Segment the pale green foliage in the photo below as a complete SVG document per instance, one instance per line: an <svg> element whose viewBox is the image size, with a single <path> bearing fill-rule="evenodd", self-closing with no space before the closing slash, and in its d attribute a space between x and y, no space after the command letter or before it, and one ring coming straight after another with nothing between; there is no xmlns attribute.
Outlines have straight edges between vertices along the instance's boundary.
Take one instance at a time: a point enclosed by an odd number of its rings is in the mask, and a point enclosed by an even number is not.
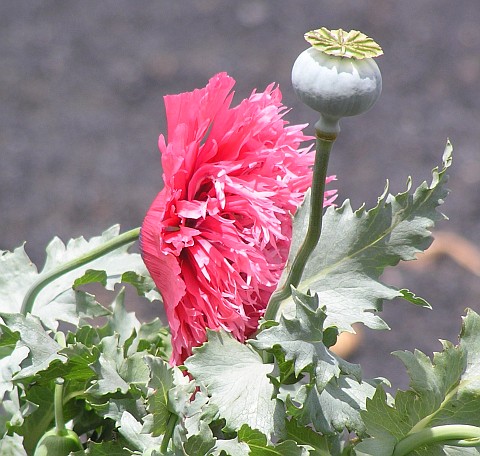
<svg viewBox="0 0 480 456"><path fill-rule="evenodd" d="M459 344L455 346L449 342L442 341L443 352L435 353L432 360L420 351L395 353L403 362L410 377L410 390L397 392L393 405L387 404L384 391L378 390L372 400L367 400L367 410L361 414L371 438L364 441L357 448L358 454L377 456L390 455L394 445L413 430L418 431L436 426L455 424L464 424L480 426L480 414L478 413L480 405L480 316L470 310L464 320ZM416 455L442 455L456 454L440 444L417 450ZM465 448L461 454L477 454L474 450Z"/></svg>
<svg viewBox="0 0 480 456"><path fill-rule="evenodd" d="M412 258L430 244L433 224L444 217L437 209L447 193L446 185L451 149L448 144L442 170L434 170L431 184L424 183L412 192L410 180L406 191L393 197L386 190L373 209L352 210L348 201L338 208L327 209L321 239L306 266L304 279L283 304L279 320L263 322L256 337L242 344L225 331L208 331L208 341L179 367L169 366L170 349L168 331L158 319L143 324L126 306L124 290L119 288L110 305L100 305L95 296L82 290L85 285L96 282L111 290L120 282L132 284L140 294L152 300L157 294L138 254L129 253L128 244L91 263L56 279L38 295L32 313L24 316L19 311L28 289L43 276L117 236L117 226L87 241L80 237L65 244L56 238L48 247L45 267L39 274L21 247L12 252L1 252L0 263L0 451L1 455L30 456L40 437L53 426L53 395L55 378L65 379L64 418L86 442L86 454L94 456L229 456L335 456L360 455L391 456L398 442L417 430L448 424L480 425L480 317L470 311L465 319L458 347L443 341L443 351L430 358L419 352L397 352L412 379L410 391L397 393L394 400L383 391L384 379L363 380L360 367L340 358L329 351L341 331L352 331L352 324L359 322L377 330L388 327L378 316L383 300L399 297L422 307L429 304L406 289L397 289L379 281L384 268ZM452 441L417 450L418 455L442 455L479 454L472 448L453 448ZM309 197L294 219L293 257L305 233Z"/></svg>
<svg viewBox="0 0 480 456"><path fill-rule="evenodd" d="M4 418L0 423L0 432L13 437L6 440L13 445L20 438L29 455L43 433L53 426L53 383L56 377L65 378L65 396L70 402L64 413L70 418L77 417L79 429L92 429L104 423L111 422L109 429L117 426L121 435L131 428L133 419L139 420L147 414L143 397L151 374L144 358L149 355L166 356L164 338L166 333L155 319L150 325L141 326L134 314L126 311L124 305L124 293L121 289L110 308L106 309L107 321L103 326L93 327L85 322L73 332L57 338L65 342L60 343L52 338L52 332L43 326L38 318L31 315L1 314L3 323L0 327L0 360L11 359L10 369L1 375L7 380L2 385L3 409L0 413ZM153 438L145 433L145 438ZM96 450L93 454L103 454ZM16 433L20 437L13 439Z"/></svg>
<svg viewBox="0 0 480 456"><path fill-rule="evenodd" d="M295 316L281 315L279 324L265 329L257 336L257 340L251 342L254 347L265 350L272 350L276 347L284 353L285 361L293 361L294 372L297 377L308 367L312 367L312 372L315 376L317 386L321 389L334 377L338 377L341 371L340 364L335 355L328 350L323 343L323 325L326 315L323 309L319 308L317 296L302 295L293 289L292 298L296 306Z"/></svg>
<svg viewBox="0 0 480 456"><path fill-rule="evenodd" d="M346 428L360 434L365 430L359 412L365 405L365 399L374 393L376 387L366 381L361 382L360 366L350 364L333 354L324 344L323 324L326 317L323 309L319 308L317 298L302 294L293 289L292 296L296 306L295 316L281 316L279 324L263 330L251 344L257 348L275 352L281 351L286 362L291 362L293 374L298 377L304 372L309 374L310 382L298 382L281 386L279 397L286 405L288 413L296 418L299 424L308 425L312 423L315 429L327 435ZM380 382L375 380L374 385Z"/></svg>
<svg viewBox="0 0 480 456"><path fill-rule="evenodd" d="M262 358L247 345L242 344L234 339L231 335L222 331L217 332L209 331L209 342L195 351L194 355L185 361L186 366L199 384L203 384L209 393L211 403L218 407L218 417L225 419L227 430L238 431L243 424L259 430L269 437L282 432L284 423L284 413L277 400L273 398L274 388L268 377L273 371L273 364L264 364Z"/></svg>
<svg viewBox="0 0 480 456"><path fill-rule="evenodd" d="M79 290L79 286L97 282L101 283L111 291L117 282L130 283L143 295L151 299L158 299L158 294L152 291L154 287L139 254L128 253L131 243L118 249L64 275L46 286L38 296L32 313L40 318L43 324L52 329L57 329L58 321L62 321L77 325L81 318L105 315L106 311L97 303L92 295ZM30 286L37 280L58 267L90 251L117 236L120 228L116 225L87 241L82 237L71 239L66 245L57 237L50 242L46 249L46 262L40 273L27 255L22 246L11 252L0 252L0 312L16 313L20 311L23 300Z"/></svg>
<svg viewBox="0 0 480 456"><path fill-rule="evenodd" d="M406 191L395 196L389 194L386 189L373 209L367 210L363 207L353 212L348 199L340 208L329 207L325 214L320 242L307 262L302 280L298 287L300 292L318 295L321 306L325 306L327 315L325 326L335 326L341 331L351 331L351 324L360 322L374 329L383 329L388 327L376 314L382 307L382 300L402 297L415 304L429 305L406 290L400 290L382 283L379 279L385 267L395 265L402 260L413 260L417 253L426 249L432 240L430 231L435 222L446 217L436 210L448 193L445 186L447 179L446 172L451 163L451 147L448 143L443 160L443 170L434 169L432 184L423 183L412 193L410 179ZM305 232L308 220L309 202L309 197L294 218L294 231ZM289 264L298 250L302 237L298 236L294 240L289 257ZM294 306L291 298L283 304L284 313L294 312Z"/></svg>

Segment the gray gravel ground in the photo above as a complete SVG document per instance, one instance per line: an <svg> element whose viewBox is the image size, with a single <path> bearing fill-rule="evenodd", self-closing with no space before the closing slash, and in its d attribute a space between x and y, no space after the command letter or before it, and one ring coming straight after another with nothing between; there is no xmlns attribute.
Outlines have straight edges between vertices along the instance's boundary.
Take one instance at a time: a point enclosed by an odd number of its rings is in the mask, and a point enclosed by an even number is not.
<svg viewBox="0 0 480 456"><path fill-rule="evenodd" d="M81 235L92 236L118 221L124 230L138 225L161 184L161 168L156 143L159 132L166 131L162 96L203 86L212 74L225 70L238 80L236 91L239 99L275 80L281 86L286 104L294 109L287 116L292 123L316 122L315 114L296 100L289 81L292 62L305 47L303 32L322 26L361 30L382 44L386 54L378 60L383 74L383 96L367 115L345 121L331 161L331 172L337 174L340 200L350 197L355 208L365 202L372 207L389 177L394 193L403 190L408 174L417 182L430 178L430 169L439 164L447 136L453 141L456 153L450 184L452 193L443 208L452 220L439 227L453 231L480 245L480 87L480 4L478 0L381 0L289 0L105 0L101 1L45 0L1 0L0 11L0 249L12 249L26 240L30 256L41 264L44 246L56 234L65 239ZM447 258L419 271L403 267L385 273L386 281L409 288L434 303L434 311L419 310L401 302L385 303L384 317L393 329L387 333L365 331L362 344L351 360L362 364L366 375L392 377L396 386L407 387L407 380L400 362L388 354L393 350L418 348L428 353L440 349L438 338L456 340L462 313L467 306L479 310L480 280ZM153 314L157 308L138 309L144 315Z"/></svg>

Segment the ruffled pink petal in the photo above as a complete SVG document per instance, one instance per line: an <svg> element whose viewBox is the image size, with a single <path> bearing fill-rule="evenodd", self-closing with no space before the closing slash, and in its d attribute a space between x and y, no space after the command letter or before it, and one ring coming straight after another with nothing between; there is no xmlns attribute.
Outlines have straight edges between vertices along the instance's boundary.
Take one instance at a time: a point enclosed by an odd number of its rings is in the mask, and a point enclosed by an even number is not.
<svg viewBox="0 0 480 456"><path fill-rule="evenodd" d="M254 92L237 106L231 107L234 82L225 72L213 77L204 89L165 97L168 126L168 141L161 135L158 142L162 157L164 187L150 207L141 229L141 248L145 263L162 296L171 330L173 351L171 362L180 365L192 352L192 348L201 345L206 340L206 329L225 329L242 342L253 334L281 275L288 254L292 231L292 215L301 203L305 192L311 183L311 168L315 159L310 147L302 148L301 143L314 138L303 134L304 125L289 126L283 117L287 109L281 103L281 91L272 84L263 92ZM325 193L325 205L332 204L337 192L330 190Z"/></svg>

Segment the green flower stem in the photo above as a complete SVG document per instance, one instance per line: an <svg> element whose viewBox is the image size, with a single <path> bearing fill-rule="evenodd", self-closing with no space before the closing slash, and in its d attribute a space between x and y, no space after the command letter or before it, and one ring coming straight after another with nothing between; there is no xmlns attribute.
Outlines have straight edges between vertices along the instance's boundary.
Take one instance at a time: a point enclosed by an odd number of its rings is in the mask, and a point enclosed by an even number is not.
<svg viewBox="0 0 480 456"><path fill-rule="evenodd" d="M119 235L100 246L81 256L63 264L49 271L45 274L40 276L38 280L34 283L27 292L23 301L21 309L21 313L25 315L32 312L35 300L43 288L61 276L113 251L121 247L138 239L140 232L140 228L138 227Z"/></svg>
<svg viewBox="0 0 480 456"><path fill-rule="evenodd" d="M168 419L166 427L168 427L167 428L162 440L160 450L161 454L165 454L166 453L168 449L168 445L173 435L174 430L178 420L178 416L175 414L171 413Z"/></svg>
<svg viewBox="0 0 480 456"><path fill-rule="evenodd" d="M392 456L404 456L418 448L429 445L436 444L442 444L466 447L480 446L480 428L475 426L467 425L444 425L422 430L408 435L397 443Z"/></svg>
<svg viewBox="0 0 480 456"><path fill-rule="evenodd" d="M316 154L313 175L311 193L311 201L309 223L305 239L292 263L285 282L282 287L273 293L265 313L265 320L275 320L281 303L281 302L291 296L291 286L297 287L300 282L307 260L319 241L322 227L324 195L328 164L331 150L337 134L325 134L316 129Z"/></svg>
<svg viewBox="0 0 480 456"><path fill-rule="evenodd" d="M64 378L57 378L55 381L54 404L55 423L55 427L57 435L63 435L66 431L63 412L63 402Z"/></svg>

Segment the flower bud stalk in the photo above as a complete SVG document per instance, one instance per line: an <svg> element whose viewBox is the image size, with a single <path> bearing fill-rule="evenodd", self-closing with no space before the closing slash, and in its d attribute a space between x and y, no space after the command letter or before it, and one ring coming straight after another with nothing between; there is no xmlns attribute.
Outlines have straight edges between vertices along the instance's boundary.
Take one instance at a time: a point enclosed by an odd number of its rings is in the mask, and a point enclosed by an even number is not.
<svg viewBox="0 0 480 456"><path fill-rule="evenodd" d="M300 282L304 269L309 257L319 242L322 226L325 184L329 159L330 155L336 136L330 132L326 133L317 129L316 132L316 153L312 179L311 196L309 223L305 238L297 254L292 263L283 286L273 293L265 313L265 320L274 320L276 319L281 302L291 296L291 286L297 287Z"/></svg>
<svg viewBox="0 0 480 456"><path fill-rule="evenodd" d="M290 297L292 286L297 287L301 280L303 272L309 257L319 242L322 226L325 183L330 152L340 130L339 121L342 117L354 116L369 110L380 96L382 85L381 73L373 58L383 54L382 48L370 38L360 32L353 30L347 33L341 29L329 31L326 27L306 33L305 38L312 46L299 55L292 68L292 85L298 97L307 105L319 113L320 118L315 125L316 133L316 152L311 193L310 215L308 228L304 241L292 262L283 285L272 294L264 318L275 321L282 301Z"/></svg>
<svg viewBox="0 0 480 456"><path fill-rule="evenodd" d="M73 431L65 427L63 410L64 390L64 378L59 378L55 380L54 403L55 427L49 431L45 433L39 441L35 449L34 456L67 456L72 452L83 451L83 446L77 434Z"/></svg>

